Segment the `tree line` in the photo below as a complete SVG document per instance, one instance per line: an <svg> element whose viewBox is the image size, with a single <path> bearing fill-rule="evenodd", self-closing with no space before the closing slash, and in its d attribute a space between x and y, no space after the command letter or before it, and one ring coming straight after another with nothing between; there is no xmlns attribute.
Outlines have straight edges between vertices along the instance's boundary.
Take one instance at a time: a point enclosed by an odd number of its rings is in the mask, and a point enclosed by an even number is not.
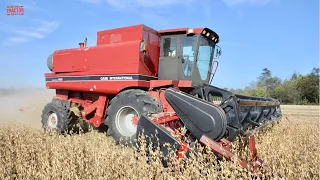
<svg viewBox="0 0 320 180"><path fill-rule="evenodd" d="M296 72L291 75L291 77L283 80L276 76L273 76L271 72L268 68L264 68L262 72L255 82L254 81L243 89L230 89L228 90L232 92L236 94L242 94L252 96L266 96L274 98L279 100L283 104L308 105L306 104L314 105L319 104L319 88L320 72L318 67L312 69L310 73L303 75Z"/></svg>

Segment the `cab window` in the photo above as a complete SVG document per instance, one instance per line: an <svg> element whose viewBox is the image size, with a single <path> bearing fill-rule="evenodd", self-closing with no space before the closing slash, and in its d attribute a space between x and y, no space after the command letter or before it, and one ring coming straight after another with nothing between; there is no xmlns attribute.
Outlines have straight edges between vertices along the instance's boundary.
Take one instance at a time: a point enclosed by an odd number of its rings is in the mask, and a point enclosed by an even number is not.
<svg viewBox="0 0 320 180"><path fill-rule="evenodd" d="M197 64L200 74L201 80L206 80L208 76L208 74L210 70L210 63L212 59L212 55L214 48L207 40L201 37L200 40L200 44L198 53L198 57Z"/></svg>
<svg viewBox="0 0 320 180"><path fill-rule="evenodd" d="M185 36L187 37L183 37L181 46L182 56L182 64L184 73L187 77L191 76L193 68L193 66L195 59L194 54L195 56L195 51L197 43L197 36L190 36L192 37Z"/></svg>
<svg viewBox="0 0 320 180"><path fill-rule="evenodd" d="M162 56L165 57L177 57L177 38L175 37L165 37L163 38L162 47L163 45L162 50L163 48Z"/></svg>

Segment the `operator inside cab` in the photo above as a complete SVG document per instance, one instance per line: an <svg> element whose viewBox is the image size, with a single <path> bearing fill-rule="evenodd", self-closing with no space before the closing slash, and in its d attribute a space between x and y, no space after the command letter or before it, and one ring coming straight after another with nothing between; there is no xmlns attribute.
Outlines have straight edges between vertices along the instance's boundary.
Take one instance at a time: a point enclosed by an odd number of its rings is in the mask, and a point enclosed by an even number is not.
<svg viewBox="0 0 320 180"><path fill-rule="evenodd" d="M182 37L181 48L181 55L180 57L182 66L185 76L190 77L193 69L193 65L195 60L195 57L194 56L196 47L197 37L184 37L183 39ZM163 57L165 57L178 58L177 53L177 43L175 38L173 37L169 38L164 38L163 50Z"/></svg>
<svg viewBox="0 0 320 180"><path fill-rule="evenodd" d="M195 53L197 42L197 37L186 37L182 39L182 46L181 50L182 56L181 63L182 61L183 70L186 76L191 76L195 59Z"/></svg>

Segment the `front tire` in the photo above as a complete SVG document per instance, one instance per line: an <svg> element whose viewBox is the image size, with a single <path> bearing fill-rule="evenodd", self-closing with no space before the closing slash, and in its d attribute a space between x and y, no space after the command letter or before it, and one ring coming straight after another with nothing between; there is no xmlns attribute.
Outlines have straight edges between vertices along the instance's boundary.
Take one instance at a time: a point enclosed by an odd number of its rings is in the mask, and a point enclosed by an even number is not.
<svg viewBox="0 0 320 180"><path fill-rule="evenodd" d="M136 114L139 118L141 115L145 115L149 113L155 113L160 112L158 103L152 96L145 91L137 89L133 89L131 90L126 90L120 93L115 97L112 100L107 110L107 118L105 123L108 127L108 131L107 134L113 136L114 140L123 144L129 144L134 143L134 139L136 139L136 133L137 127L132 121L132 119Z"/></svg>

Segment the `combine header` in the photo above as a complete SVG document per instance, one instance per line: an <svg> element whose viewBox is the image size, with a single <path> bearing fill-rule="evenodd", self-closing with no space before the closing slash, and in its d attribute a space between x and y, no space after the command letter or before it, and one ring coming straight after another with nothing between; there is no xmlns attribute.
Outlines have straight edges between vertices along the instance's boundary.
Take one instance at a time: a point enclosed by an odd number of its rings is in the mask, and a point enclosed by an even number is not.
<svg viewBox="0 0 320 180"><path fill-rule="evenodd" d="M48 68L53 72L45 74L47 88L56 90L56 96L44 108L42 116L42 123L45 130L54 129L60 133L66 133L80 125L81 129L86 129L90 123L97 128L106 125L108 129L107 133L117 141L128 143L132 142L142 133L150 137L156 133L161 145L165 143L177 144L176 149L179 157L184 157L183 154L188 155L189 150L185 138L191 142L197 141L208 146L215 152L231 160L233 155L230 151L231 143L238 136L248 136L253 132L281 118L280 104L277 100L270 98L239 95L210 85L218 66L218 62L214 60L220 56L219 37L215 32L207 28L182 28L157 31L144 25L125 27L97 32L97 46L87 47L87 41L79 43L80 47L56 51L47 58ZM249 140L253 161L261 165L256 153L253 136L250 136ZM258 168L254 166L248 166L249 162L241 161L242 166L258 172ZM177 138L177 132L182 139Z"/></svg>

